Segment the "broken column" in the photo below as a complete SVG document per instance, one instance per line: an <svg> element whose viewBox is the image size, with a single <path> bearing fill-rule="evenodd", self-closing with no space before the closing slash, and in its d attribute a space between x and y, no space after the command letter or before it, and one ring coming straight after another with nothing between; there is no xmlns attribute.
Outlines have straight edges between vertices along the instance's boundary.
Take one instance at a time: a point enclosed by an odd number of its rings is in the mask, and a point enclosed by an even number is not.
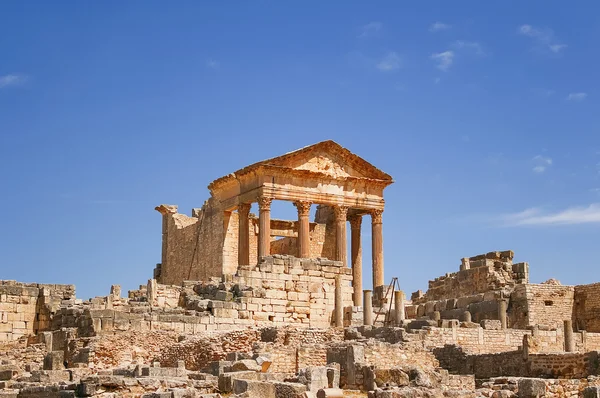
<svg viewBox="0 0 600 398"><path fill-rule="evenodd" d="M501 329L503 329L503 330L507 328L507 301L503 299L500 299L498 303L498 317L500 321L501 325Z"/></svg>
<svg viewBox="0 0 600 398"><path fill-rule="evenodd" d="M270 213L271 204L273 199L266 197L262 196L258 198L259 210L259 224L258 255L259 259L261 257L270 255L270 244L271 240L270 233L270 224L271 220Z"/></svg>
<svg viewBox="0 0 600 398"><path fill-rule="evenodd" d="M363 305L363 324L369 326L373 324L372 315L373 310L372 307L372 291L370 290L364 290Z"/></svg>
<svg viewBox="0 0 600 398"><path fill-rule="evenodd" d="M349 218L351 229L351 258L353 281L352 280L353 290L353 302L354 306L363 306L362 277L362 251L361 232L362 216L359 215L355 215Z"/></svg>
<svg viewBox="0 0 600 398"><path fill-rule="evenodd" d="M574 352L575 350L573 335L573 333L572 320L564 320L564 348L565 352Z"/></svg>
<svg viewBox="0 0 600 398"><path fill-rule="evenodd" d="M342 275L337 275L335 279L335 292L334 311L335 327L343 327L343 305L342 282Z"/></svg>
<svg viewBox="0 0 600 398"><path fill-rule="evenodd" d="M251 203L242 203L238 205L239 228L238 237L238 265L250 265L250 256L249 233L249 214L251 207Z"/></svg>
<svg viewBox="0 0 600 398"><path fill-rule="evenodd" d="M404 297L404 292L400 290L394 292L394 299L395 317L396 325L400 326L402 322L405 318Z"/></svg>
<svg viewBox="0 0 600 398"><path fill-rule="evenodd" d="M298 258L310 258L310 226L309 219L311 203L304 201L298 201L293 203L296 207L298 212Z"/></svg>

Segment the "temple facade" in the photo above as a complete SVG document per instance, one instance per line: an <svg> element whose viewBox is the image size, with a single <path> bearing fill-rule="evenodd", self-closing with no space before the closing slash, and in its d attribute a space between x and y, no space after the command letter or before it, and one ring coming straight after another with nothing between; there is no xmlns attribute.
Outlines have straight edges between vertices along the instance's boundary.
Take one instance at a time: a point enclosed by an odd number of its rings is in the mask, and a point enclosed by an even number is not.
<svg viewBox="0 0 600 398"><path fill-rule="evenodd" d="M262 257L278 254L306 258L325 258L342 262L344 266L352 268L353 303L357 306L362 306L363 294L361 225L365 215L369 216L371 223L373 286L376 295L385 286L383 253L382 217L384 209L383 190L393 182L392 177L333 141L324 141L283 155L256 163L215 180L208 186L211 196L200 209L193 209L191 217L178 213L177 206L163 204L156 208L163 216L162 261L155 270L155 277L160 284L180 285L184 280L201 281L236 273L240 266L256 265ZM297 210L297 220L281 220L271 217L271 206L274 200L292 202ZM349 252L347 245L347 224L350 225L351 247ZM311 223L310 216L311 206L316 206L316 215ZM253 203L258 204L258 216L250 212Z"/></svg>

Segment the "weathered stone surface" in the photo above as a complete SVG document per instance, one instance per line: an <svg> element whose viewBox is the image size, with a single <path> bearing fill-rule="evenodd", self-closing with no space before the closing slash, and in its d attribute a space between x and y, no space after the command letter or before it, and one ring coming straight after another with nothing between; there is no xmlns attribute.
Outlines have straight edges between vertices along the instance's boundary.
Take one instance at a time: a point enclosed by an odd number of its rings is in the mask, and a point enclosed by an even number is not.
<svg viewBox="0 0 600 398"><path fill-rule="evenodd" d="M546 396L546 385L543 379L523 378L519 380L518 384L519 398L537 398Z"/></svg>

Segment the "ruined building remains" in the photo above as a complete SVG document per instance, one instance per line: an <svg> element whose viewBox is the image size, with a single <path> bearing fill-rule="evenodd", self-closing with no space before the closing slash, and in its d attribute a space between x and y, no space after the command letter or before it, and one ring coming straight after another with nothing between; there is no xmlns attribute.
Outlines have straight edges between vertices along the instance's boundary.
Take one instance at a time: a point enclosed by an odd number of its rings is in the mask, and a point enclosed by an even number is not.
<svg viewBox="0 0 600 398"><path fill-rule="evenodd" d="M160 284L179 285L185 280L207 281L209 278L235 274L240 266L256 265L261 257L278 254L294 256L298 258L326 258L341 262L344 267L351 266L355 306L362 306L362 252L361 223L364 215L370 215L372 227L372 249L373 285L376 295L384 284L382 217L384 206L383 190L393 182L392 177L333 141L325 141L277 157L259 162L215 180L208 187L212 195L200 209L193 209L191 217L178 213L177 206L161 205L156 208L163 216L163 232L162 263L156 268L155 277ZM298 219L292 221L271 219L271 203L278 200L292 202L297 209ZM351 259L347 260L347 220L351 223ZM319 207L314 222L309 221L310 208L314 205ZM251 203L258 203L258 217L250 213Z"/></svg>
<svg viewBox="0 0 600 398"><path fill-rule="evenodd" d="M553 279L540 284L531 283L529 263L515 262L512 250L498 251L463 258L453 271L430 281L427 292L417 291L408 296L384 279L382 236L383 189L393 182L390 176L330 140L243 168L210 184L211 198L190 217L177 213L177 206L163 205L156 208L163 216L162 262L154 269L154 277L125 295L119 285L113 285L108 296L77 300L74 286L0 281L0 398L59 398L82 397L109 398L353 398L445 397L478 398L600 398L600 283L566 286ZM371 215L374 291L363 289L360 227L363 215ZM292 201L298 210L298 219L290 221L271 219L270 206L273 200ZM351 257L346 259L346 222L351 226ZM259 217L250 213L251 203L258 203ZM317 206L314 222L309 221L310 206Z"/></svg>

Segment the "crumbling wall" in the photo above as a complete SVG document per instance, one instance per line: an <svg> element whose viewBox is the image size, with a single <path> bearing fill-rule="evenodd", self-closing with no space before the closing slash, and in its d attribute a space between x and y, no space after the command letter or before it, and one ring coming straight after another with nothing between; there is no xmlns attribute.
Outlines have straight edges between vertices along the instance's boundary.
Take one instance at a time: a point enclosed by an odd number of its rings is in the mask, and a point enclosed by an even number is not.
<svg viewBox="0 0 600 398"><path fill-rule="evenodd" d="M455 345L447 345L433 350L434 354L439 361L441 366L451 372L459 374L474 374L476 378L484 379L503 376L522 377L567 378L584 378L588 376L597 374L598 368L598 352L594 351L585 353L546 353L526 354L521 350L509 351L500 353L482 354L467 354L462 347Z"/></svg>
<svg viewBox="0 0 600 398"><path fill-rule="evenodd" d="M574 291L574 320L573 324L580 330L585 330L589 332L600 332L600 283L596 283L592 284L575 286Z"/></svg>
<svg viewBox="0 0 600 398"><path fill-rule="evenodd" d="M552 328L562 328L564 320L571 320L573 316L574 296L574 287L551 284L523 284L516 287L512 293L508 313L511 327L523 329L537 325L543 325Z"/></svg>
<svg viewBox="0 0 600 398"><path fill-rule="evenodd" d="M45 330L49 330L52 324L52 318L54 314L62 304L75 299L75 287L71 285L63 285L28 283L21 283L14 281L0 281L0 341L12 341L24 336L32 335Z"/></svg>
<svg viewBox="0 0 600 398"><path fill-rule="evenodd" d="M494 252L463 259L459 272L447 274L429 282L429 287L425 295L413 294L412 299L414 304L423 303L429 301L458 298L506 288L513 288L516 284L527 283L528 279L528 263L512 264L514 254L511 250L502 252Z"/></svg>

